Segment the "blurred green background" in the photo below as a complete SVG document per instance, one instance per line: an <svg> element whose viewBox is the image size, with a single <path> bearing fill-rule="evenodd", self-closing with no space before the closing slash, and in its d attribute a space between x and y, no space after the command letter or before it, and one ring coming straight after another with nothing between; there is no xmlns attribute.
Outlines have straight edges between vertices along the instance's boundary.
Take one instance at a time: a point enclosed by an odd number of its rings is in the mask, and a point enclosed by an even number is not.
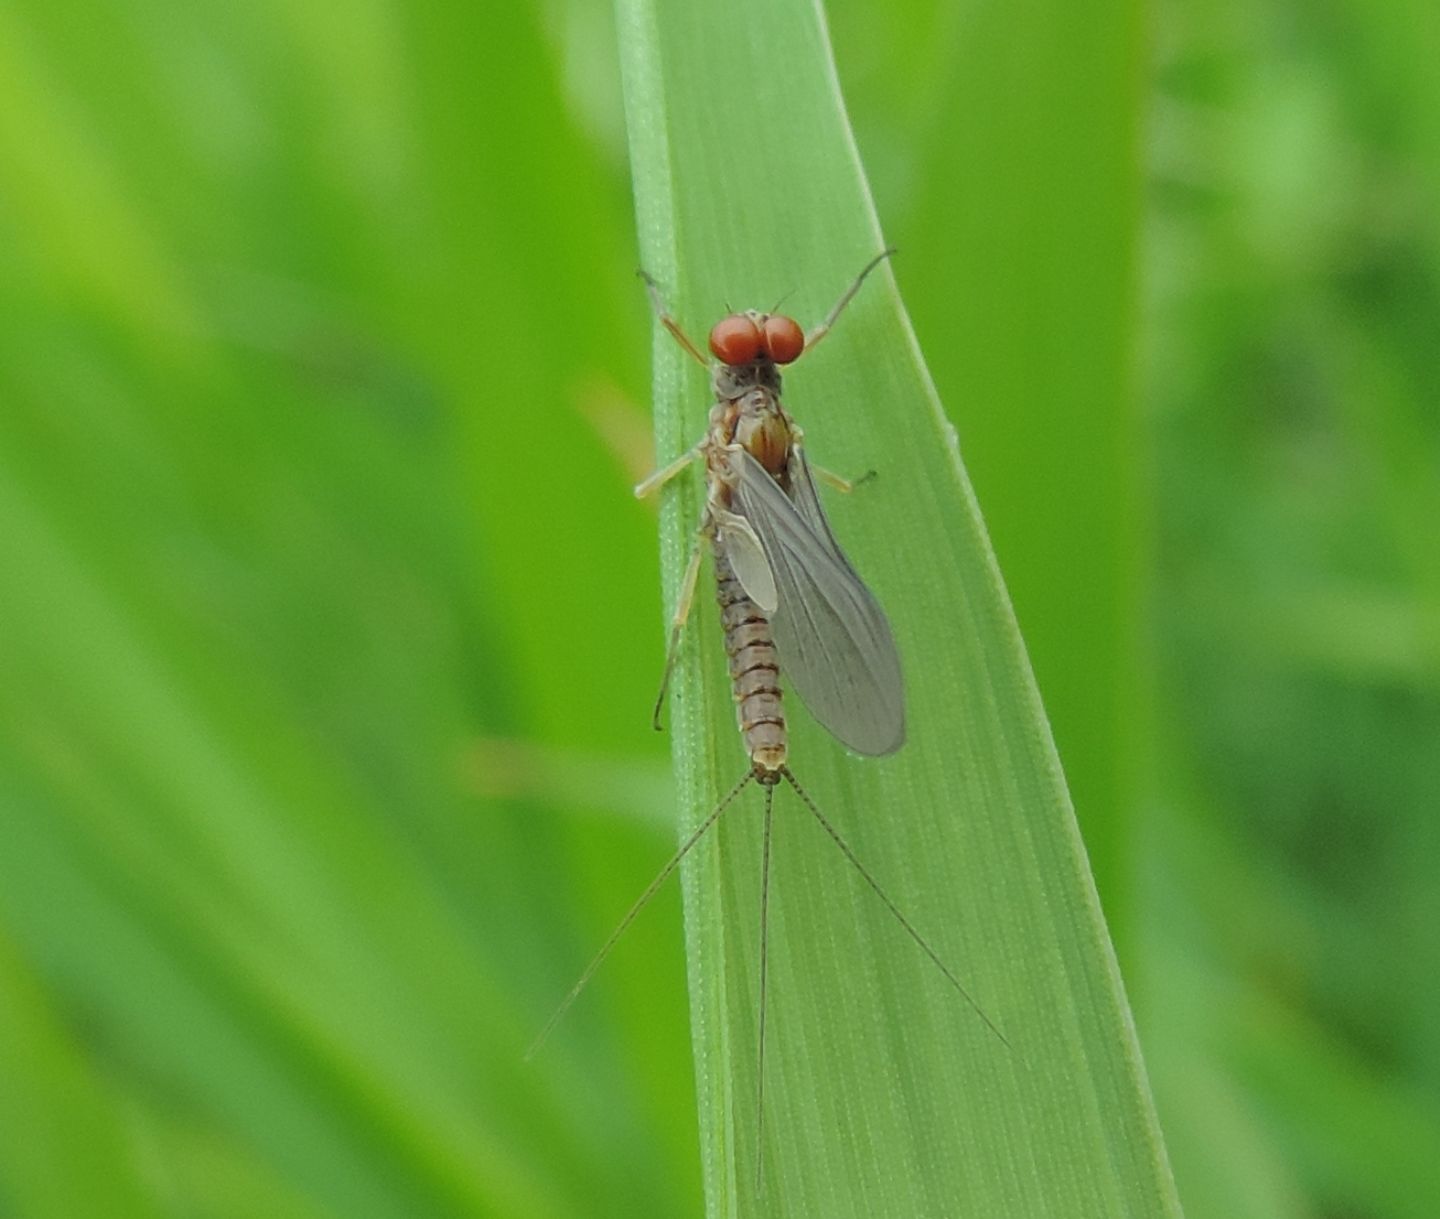
<svg viewBox="0 0 1440 1219"><path fill-rule="evenodd" d="M701 1205L677 895L663 895L536 1063L520 1060L530 1036L674 841L667 747L647 723L663 643L653 511L627 489L648 464L648 307L638 291L612 16L603 4L506 5L15 1L0 17L0 1214L20 1216L693 1215ZM842 83L917 330L961 439L1046 699L1125 970L1181 1193L1191 1218L1432 1219L1440 1200L1440 392L1440 11L1428 0L1108 5L1106 13L838 0L828 6ZM1056 178L1080 182L1088 211L1046 192Z"/></svg>

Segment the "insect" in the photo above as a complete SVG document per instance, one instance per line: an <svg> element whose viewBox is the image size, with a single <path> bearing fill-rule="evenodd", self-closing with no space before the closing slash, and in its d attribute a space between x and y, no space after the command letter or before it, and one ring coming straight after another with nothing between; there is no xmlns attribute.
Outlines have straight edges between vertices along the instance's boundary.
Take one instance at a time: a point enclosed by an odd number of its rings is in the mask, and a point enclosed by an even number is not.
<svg viewBox="0 0 1440 1219"><path fill-rule="evenodd" d="M757 1079L757 1181L764 1094L771 838L774 791L783 782L790 787L887 909L997 1037L1005 1037L872 875L791 771L781 681L786 678L815 719L853 753L879 757L897 751L905 741L904 687L900 660L885 613L837 544L815 486L816 473L846 491L854 484L809 466L802 430L781 402L781 371L823 340L874 269L894 251L887 249L866 265L822 322L806 332L788 315L750 310L726 315L710 330L708 360L666 308L655 280L641 272L659 321L687 353L709 370L714 399L704 436L686 452L635 487L636 496L651 495L697 462L703 464L707 496L673 616L654 720L657 729L681 639L693 603L705 545L713 552L717 591L740 733L750 762L747 771L687 838L618 925L539 1036L532 1053L589 981L625 930L689 852L752 782L765 790L761 859Z"/></svg>

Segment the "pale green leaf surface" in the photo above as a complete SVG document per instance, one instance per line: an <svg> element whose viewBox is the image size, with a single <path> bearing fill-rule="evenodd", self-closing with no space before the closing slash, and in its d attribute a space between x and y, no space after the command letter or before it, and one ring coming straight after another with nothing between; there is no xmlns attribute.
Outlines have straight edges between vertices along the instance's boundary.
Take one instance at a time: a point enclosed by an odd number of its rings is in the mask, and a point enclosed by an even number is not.
<svg viewBox="0 0 1440 1219"><path fill-rule="evenodd" d="M794 769L882 883L954 967L1012 1043L1001 1044L912 945L788 792L777 793L764 1189L755 1194L755 1042L760 794L748 792L687 869L685 887L705 1182L711 1214L1092 1217L1179 1213L1128 1011L1045 719L964 470L887 271L868 283L831 340L787 376L787 398L816 461L846 473L876 468L879 479L830 508L837 533L889 611L907 668L910 743L893 759L850 758L792 703ZM805 4L673 7L623 0L620 21L642 256L682 323L698 336L726 307L768 306L788 291L786 311L817 320L883 242L845 121L818 10ZM670 711L687 818L692 825L744 771L713 612L697 614L680 660ZM707 402L704 376L663 334L657 336L656 411L659 456L672 457L701 434ZM673 601L700 498L689 479L669 494L663 534L667 592Z"/></svg>
<svg viewBox="0 0 1440 1219"><path fill-rule="evenodd" d="M0 1041L0 1069L6 1084L0 1091L0 1133L8 1144L25 1147L29 1154L7 1157L0 1171L0 1198L31 1219L67 1219L73 1215L102 1213L124 1219L156 1215L129 1155L121 1118L122 1106L108 1089L87 1075L73 1041L65 1035L37 978L25 967L8 935L0 931L0 1027L7 1033ZM74 1171L63 1173L45 1171L48 1164L63 1157Z"/></svg>

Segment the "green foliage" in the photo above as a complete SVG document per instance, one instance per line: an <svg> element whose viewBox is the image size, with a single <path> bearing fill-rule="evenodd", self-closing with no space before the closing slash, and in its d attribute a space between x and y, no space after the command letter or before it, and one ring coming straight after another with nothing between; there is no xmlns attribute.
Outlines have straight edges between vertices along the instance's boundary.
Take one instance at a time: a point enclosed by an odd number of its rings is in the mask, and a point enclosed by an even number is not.
<svg viewBox="0 0 1440 1219"><path fill-rule="evenodd" d="M757 808L749 795L686 881L695 1012L726 1019L687 1030L679 895L663 893L533 1064L523 1047L676 839L668 744L646 725L663 642L659 576L674 581L694 486L669 497L659 569L653 512L627 494L649 462L651 320L640 290L615 30L595 5L179 5L170 0L20 0L0 12L0 1214L23 1216L633 1216L746 1206L750 1159ZM1433 1216L1437 1205L1436 795L1440 795L1436 503L1440 47L1429 3L996 9L830 4L840 75L907 307L974 478L1114 926L1176 1175L1190 1217ZM870 1214L912 1191L946 1215L953 1186L991 1215L1004 1178L1026 1219L1064 1164L1069 1201L1158 1179L1140 1085L1126 1075L1093 1118L1066 1119L1123 1065L1117 993L1033 706L1017 642L887 278L788 384L817 459L880 478L831 508L840 534L896 619L913 684L913 742L895 760L848 760L797 709L796 769L1018 1046L997 1046L790 802L779 808L767 1199ZM641 251L694 330L728 300L820 312L879 241L838 122L812 11L778 5L686 44L669 5L638 33L626 6L633 146L668 144L673 225L654 206L665 171L641 155ZM672 713L686 817L743 765L721 687L713 620L700 618ZM698 430L704 385L660 344L659 446L673 452ZM678 61L636 110L636 67Z"/></svg>
<svg viewBox="0 0 1440 1219"><path fill-rule="evenodd" d="M794 767L902 906L929 929L1007 1034L1009 1050L958 999L846 866L782 788L776 880L765 1193L755 1199L758 837L755 815L731 814L689 872L687 907L707 1194L712 1214L1159 1215L1177 1212L1127 1012L1046 725L958 453L885 270L865 285L831 340L787 374L787 395L818 461L846 471L873 465L881 477L833 508L840 533L888 607L907 658L911 741L897 757L876 762L848 757L796 711ZM709 12L638 3L622 6L621 29L643 257L686 320L787 295L786 311L817 320L882 243L832 78L825 37L811 6L737 5ZM703 620L680 662L675 689L677 756L693 824L743 772L717 630ZM677 453L702 432L707 407L704 374L662 333L657 354L657 407L662 456ZM698 497L675 494L666 532L667 567L678 578L693 531ZM736 129L727 93L759 115L784 117ZM1127 331L1111 325L1102 337L1119 348ZM763 40L725 36L764 25Z"/></svg>

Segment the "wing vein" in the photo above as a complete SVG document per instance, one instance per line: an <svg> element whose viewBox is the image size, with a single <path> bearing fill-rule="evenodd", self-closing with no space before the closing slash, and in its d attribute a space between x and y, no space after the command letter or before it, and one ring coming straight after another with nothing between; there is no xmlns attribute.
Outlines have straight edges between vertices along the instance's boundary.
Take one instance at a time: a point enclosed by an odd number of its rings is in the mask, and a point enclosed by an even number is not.
<svg viewBox="0 0 1440 1219"><path fill-rule="evenodd" d="M802 452L796 447L791 462L792 493L789 497L749 453L739 449L733 507L754 529L774 574L777 604L771 619L783 672L814 717L849 748L860 754L883 755L900 748L905 736L903 679L898 655L886 616L837 544L823 512Z"/></svg>

